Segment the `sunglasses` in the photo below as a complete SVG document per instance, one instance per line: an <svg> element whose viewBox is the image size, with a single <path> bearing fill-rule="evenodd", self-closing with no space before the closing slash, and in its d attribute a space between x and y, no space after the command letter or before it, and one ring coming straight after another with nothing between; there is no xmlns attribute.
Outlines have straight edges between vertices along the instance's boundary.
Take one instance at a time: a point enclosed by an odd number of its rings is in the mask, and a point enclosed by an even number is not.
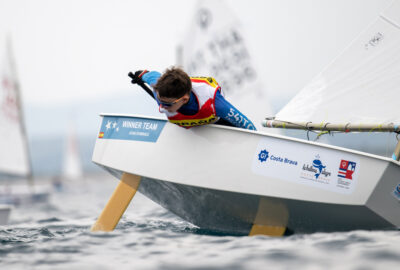
<svg viewBox="0 0 400 270"><path fill-rule="evenodd" d="M157 100L161 106L166 107L170 107L174 105L184 98L184 96L181 96L183 97L177 99L172 102L167 102L161 101L159 96L158 95L157 93Z"/></svg>

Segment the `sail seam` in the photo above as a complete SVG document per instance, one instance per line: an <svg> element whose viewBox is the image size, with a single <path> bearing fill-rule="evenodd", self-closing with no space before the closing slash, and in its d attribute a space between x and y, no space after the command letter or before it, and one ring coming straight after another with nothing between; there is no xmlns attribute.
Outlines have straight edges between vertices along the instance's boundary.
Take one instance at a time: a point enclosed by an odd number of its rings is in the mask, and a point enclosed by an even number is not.
<svg viewBox="0 0 400 270"><path fill-rule="evenodd" d="M399 29L400 29L400 25L399 25L395 22L386 17L382 15L380 15L381 18L392 25Z"/></svg>

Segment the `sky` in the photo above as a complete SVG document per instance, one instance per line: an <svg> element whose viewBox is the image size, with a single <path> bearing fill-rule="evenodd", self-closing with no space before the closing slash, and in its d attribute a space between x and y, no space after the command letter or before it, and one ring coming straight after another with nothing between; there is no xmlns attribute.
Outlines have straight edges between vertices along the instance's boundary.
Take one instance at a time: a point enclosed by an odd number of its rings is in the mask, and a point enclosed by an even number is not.
<svg viewBox="0 0 400 270"><path fill-rule="evenodd" d="M129 71L145 69L162 71L175 63L177 46L186 35L196 4L195 0L151 0L143 1L69 0L0 0L0 56L7 34L11 37L21 86L23 101L27 111L28 131L32 134L46 134L58 124L48 124L60 116L63 123L57 128L57 133L63 129L67 119L66 114L73 114L82 121L95 118L89 125L88 133L98 127L97 119L92 112L125 112L146 111L142 106L152 106L141 90L130 85L127 75ZM362 30L366 28L392 0L225 0L242 22L255 64L263 78L272 103L277 103L282 99L286 100L293 96L338 55ZM89 116L79 117L85 110L91 112ZM132 106L126 103L132 98ZM40 121L44 117L50 121Z"/></svg>

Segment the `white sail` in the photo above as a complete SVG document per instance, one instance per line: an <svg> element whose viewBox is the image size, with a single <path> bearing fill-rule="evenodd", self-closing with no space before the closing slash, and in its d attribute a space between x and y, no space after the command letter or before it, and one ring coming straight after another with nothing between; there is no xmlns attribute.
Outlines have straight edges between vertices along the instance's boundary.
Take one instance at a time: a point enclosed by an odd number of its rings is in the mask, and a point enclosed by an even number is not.
<svg viewBox="0 0 400 270"><path fill-rule="evenodd" d="M74 128L69 128L66 141L65 148L65 154L63 164L63 177L70 180L77 180L82 177L83 173L81 163L77 138L75 132Z"/></svg>
<svg viewBox="0 0 400 270"><path fill-rule="evenodd" d="M301 122L350 124L386 124L391 123L400 124L400 112L399 108L400 92L400 1L396 1L386 10L362 33L352 43L343 53L308 85L293 98L276 116L277 120L292 122Z"/></svg>
<svg viewBox="0 0 400 270"><path fill-rule="evenodd" d="M19 85L15 69L15 66L11 49L10 40L7 44L5 52L1 60L0 73L0 142L0 172L25 176L30 174L30 167L29 156L27 146L27 139L24 130L22 107L20 100Z"/></svg>
<svg viewBox="0 0 400 270"><path fill-rule="evenodd" d="M185 70L192 76L210 76L215 78L222 88L226 98L238 109L253 121L257 128L261 127L260 123L265 116L272 113L264 86L261 82L261 76L257 73L257 69L254 65L249 48L245 40L245 34L241 25L237 18L222 0L220 1L203 0L197 2L196 10L183 43L183 52L182 63Z"/></svg>

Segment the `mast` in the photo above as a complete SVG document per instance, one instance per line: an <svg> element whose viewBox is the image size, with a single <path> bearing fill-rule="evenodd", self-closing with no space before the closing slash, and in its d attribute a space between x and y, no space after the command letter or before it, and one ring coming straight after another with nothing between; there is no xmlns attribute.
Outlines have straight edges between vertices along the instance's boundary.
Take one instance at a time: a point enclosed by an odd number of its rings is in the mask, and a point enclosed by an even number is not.
<svg viewBox="0 0 400 270"><path fill-rule="evenodd" d="M11 72L13 76L15 87L16 103L17 103L19 119L20 123L20 130L23 137L23 141L26 155L25 154L26 161L28 165L28 173L26 176L28 182L32 187L34 183L32 171L32 166L30 156L30 152L25 124L23 106L21 97L19 81L17 75L15 61L12 49L12 43L10 35L8 35L7 40L7 53L8 57L7 58L10 66Z"/></svg>

